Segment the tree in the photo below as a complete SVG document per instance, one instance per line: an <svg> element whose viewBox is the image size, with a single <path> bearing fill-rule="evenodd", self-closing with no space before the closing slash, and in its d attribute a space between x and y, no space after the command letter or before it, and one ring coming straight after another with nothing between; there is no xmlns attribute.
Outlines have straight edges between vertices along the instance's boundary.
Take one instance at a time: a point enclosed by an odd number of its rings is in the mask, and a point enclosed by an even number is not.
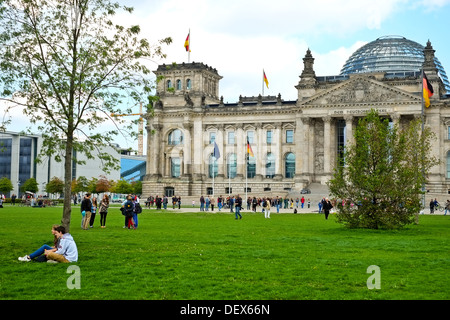
<svg viewBox="0 0 450 320"><path fill-rule="evenodd" d="M133 189L130 183L127 181L123 179L122 179L117 182L117 183L114 190L115 193L125 194L129 194L133 192Z"/></svg>
<svg viewBox="0 0 450 320"><path fill-rule="evenodd" d="M62 194L64 191L64 182L60 179L57 177L53 177L47 184L45 188L45 191L50 194Z"/></svg>
<svg viewBox="0 0 450 320"><path fill-rule="evenodd" d="M132 193L136 195L141 195L142 193L142 181L132 181L131 183L132 191L133 189Z"/></svg>
<svg viewBox="0 0 450 320"><path fill-rule="evenodd" d="M431 144L434 137L429 129L421 130L421 123L420 119L412 121L409 125L401 129L396 125L390 125L389 120L381 117L373 109L366 117L360 120L354 135L354 143L345 147L343 163L336 167L333 177L329 182L330 195L339 199L337 210L337 221L351 228L361 227L374 229L383 228L400 228L413 222L415 216L423 206L422 200L424 192L423 188L429 170L439 162L434 156L430 156Z"/></svg>
<svg viewBox="0 0 450 320"><path fill-rule="evenodd" d="M64 194L69 195L71 190L72 172L73 152L83 153L90 159L94 148L98 150L96 156L103 161L105 171L118 166L117 160L102 150L102 146L110 145L117 133L126 134L127 128L121 127L123 121L111 114L131 113L131 107L141 102L145 103L149 115L152 107L151 102L156 98L151 95L154 85L143 59L150 59L163 56L161 45L172 43L170 38L162 39L154 47L145 39L140 38L140 26L123 27L112 20L118 10L132 13L133 9L108 0L0 0L0 98L21 107L43 137L41 156L55 156L56 161L64 161ZM69 231L71 215L70 196L64 199L62 223ZM106 121L111 121L114 128L108 132L96 132Z"/></svg>
<svg viewBox="0 0 450 320"><path fill-rule="evenodd" d="M106 178L105 176L101 175L97 181L96 190L97 193L104 193L110 191L111 185L111 181Z"/></svg>
<svg viewBox="0 0 450 320"><path fill-rule="evenodd" d="M6 177L2 177L0 180L0 192L5 193L7 193L13 190L14 188L11 181Z"/></svg>
<svg viewBox="0 0 450 320"><path fill-rule="evenodd" d="M75 181L75 178L72 182L72 192L74 193L83 192L87 192L89 189L89 182L86 177L82 176L79 176Z"/></svg>
<svg viewBox="0 0 450 320"><path fill-rule="evenodd" d="M33 193L37 193L39 189L38 186L38 184L35 178L29 178L29 179L24 182L24 183L20 188L21 191L24 192L28 191Z"/></svg>

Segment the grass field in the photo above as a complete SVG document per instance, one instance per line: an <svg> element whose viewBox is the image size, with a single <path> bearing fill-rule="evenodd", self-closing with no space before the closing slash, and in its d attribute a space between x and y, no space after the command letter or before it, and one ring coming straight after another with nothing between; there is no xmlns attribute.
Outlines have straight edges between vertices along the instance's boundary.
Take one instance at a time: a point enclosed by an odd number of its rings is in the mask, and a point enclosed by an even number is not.
<svg viewBox="0 0 450 320"><path fill-rule="evenodd" d="M106 229L99 229L99 215L92 230L80 230L81 215L78 207L73 209L71 231L79 250L78 266L81 274L81 290L67 288L68 265L17 261L18 257L32 252L45 243L51 244L51 225L61 221L62 208L26 208L5 206L0 212L0 299L43 299L91 299L250 300L352 299L357 300L373 299L394 300L426 299L441 300L450 298L448 267L450 263L450 216L421 215L419 224L397 231L375 230L349 230L335 222L335 215L326 220L319 214L272 214L268 220L260 213L243 213L243 220L237 220L229 213L210 213L145 210L139 217L139 228L135 230L123 229L124 219L118 208L110 208ZM381 289L368 290L367 281L371 274L366 271L371 264L380 267Z"/></svg>

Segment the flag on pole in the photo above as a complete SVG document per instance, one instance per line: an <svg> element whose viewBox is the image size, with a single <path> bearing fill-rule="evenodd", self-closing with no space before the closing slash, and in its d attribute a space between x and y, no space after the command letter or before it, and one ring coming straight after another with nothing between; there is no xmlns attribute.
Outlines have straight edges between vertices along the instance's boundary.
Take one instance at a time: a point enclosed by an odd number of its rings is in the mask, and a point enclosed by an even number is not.
<svg viewBox="0 0 450 320"><path fill-rule="evenodd" d="M216 160L220 158L220 153L219 148L215 141L214 140L214 145L213 158L214 156Z"/></svg>
<svg viewBox="0 0 450 320"><path fill-rule="evenodd" d="M187 52L190 52L190 30L185 41L184 46Z"/></svg>
<svg viewBox="0 0 450 320"><path fill-rule="evenodd" d="M248 138L247 139L247 152L250 156L254 157L254 155L250 144Z"/></svg>
<svg viewBox="0 0 450 320"><path fill-rule="evenodd" d="M431 85L426 76L425 72L423 72L423 96L425 103L425 107L427 107L427 109L430 105L430 101L431 95L432 97L434 93L432 85Z"/></svg>
<svg viewBox="0 0 450 320"><path fill-rule="evenodd" d="M269 83L264 70L263 71L263 79L265 83L267 88L268 88Z"/></svg>

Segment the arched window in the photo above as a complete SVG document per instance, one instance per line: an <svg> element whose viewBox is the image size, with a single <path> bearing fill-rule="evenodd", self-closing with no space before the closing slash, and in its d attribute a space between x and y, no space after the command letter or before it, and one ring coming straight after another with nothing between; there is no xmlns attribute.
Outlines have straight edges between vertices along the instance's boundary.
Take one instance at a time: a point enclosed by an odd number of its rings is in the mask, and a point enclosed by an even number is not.
<svg viewBox="0 0 450 320"><path fill-rule="evenodd" d="M193 87L192 86L191 79L187 79L186 82L186 89L189 90Z"/></svg>
<svg viewBox="0 0 450 320"><path fill-rule="evenodd" d="M168 144L171 145L178 145L183 143L183 135L181 131L182 130L176 129L169 133L168 140Z"/></svg>
<svg viewBox="0 0 450 320"><path fill-rule="evenodd" d="M275 175L275 157L272 153L268 153L266 157L266 178L273 178Z"/></svg>
<svg viewBox="0 0 450 320"><path fill-rule="evenodd" d="M218 165L217 161L213 155L213 153L211 153L209 157L209 178L216 177L217 177L218 173Z"/></svg>
<svg viewBox="0 0 450 320"><path fill-rule="evenodd" d="M227 174L228 178L235 178L237 173L237 159L236 154L232 153L233 154L229 154L227 161Z"/></svg>
<svg viewBox="0 0 450 320"><path fill-rule="evenodd" d="M171 80L167 80L167 89L168 89L172 88L172 84Z"/></svg>
<svg viewBox="0 0 450 320"><path fill-rule="evenodd" d="M450 179L450 151L448 151L447 154L447 173L446 178Z"/></svg>
<svg viewBox="0 0 450 320"><path fill-rule="evenodd" d="M171 177L177 178L180 177L181 169L181 162L180 158L171 158Z"/></svg>
<svg viewBox="0 0 450 320"><path fill-rule="evenodd" d="M285 158L285 177L288 178L294 178L295 172L295 154L293 153L288 153Z"/></svg>
<svg viewBox="0 0 450 320"><path fill-rule="evenodd" d="M248 157L247 166L247 178L251 178L255 177L256 173L256 158L251 156Z"/></svg>
<svg viewBox="0 0 450 320"><path fill-rule="evenodd" d="M179 79L177 80L176 81L176 90L181 90L182 89L181 80Z"/></svg>

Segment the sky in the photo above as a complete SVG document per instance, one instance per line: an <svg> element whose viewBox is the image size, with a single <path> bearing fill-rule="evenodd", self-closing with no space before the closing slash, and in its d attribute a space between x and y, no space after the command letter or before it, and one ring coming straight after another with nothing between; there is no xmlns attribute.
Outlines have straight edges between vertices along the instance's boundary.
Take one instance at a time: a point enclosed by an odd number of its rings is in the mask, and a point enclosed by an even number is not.
<svg viewBox="0 0 450 320"><path fill-rule="evenodd" d="M264 95L280 95L285 100L297 100L296 86L303 68L303 59L308 48L315 59L314 68L317 76L337 75L351 54L365 44L383 36L399 35L424 45L430 40L438 58L450 77L450 0L280 0L276 1L232 0L117 0L122 4L134 7L133 14L119 14L116 19L123 24L137 24L141 26L142 35L152 43L166 37L172 37L173 44L162 47L168 58L149 62L150 70L156 70L159 64L165 64L188 62L188 55L184 47L185 38L190 32L191 44L190 62L201 62L216 69L223 78L219 86L219 96L223 96L225 103L237 102L240 96L257 96L263 92L263 69L269 81L269 88L264 87ZM119 138L118 143L122 146L131 146L137 150L137 141L133 142ZM17 114L17 120L25 121Z"/></svg>

